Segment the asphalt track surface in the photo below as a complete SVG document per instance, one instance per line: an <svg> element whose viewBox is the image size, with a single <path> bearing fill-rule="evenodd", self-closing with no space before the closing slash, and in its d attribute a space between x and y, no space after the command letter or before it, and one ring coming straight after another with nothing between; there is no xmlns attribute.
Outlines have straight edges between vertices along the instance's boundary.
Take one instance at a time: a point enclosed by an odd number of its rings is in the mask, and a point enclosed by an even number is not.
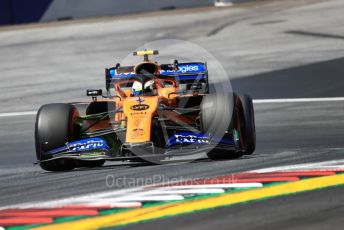
<svg viewBox="0 0 344 230"><path fill-rule="evenodd" d="M343 97L344 69L344 30L342 18L344 14L344 3L340 0L275 0L223 9L211 8L173 12L151 14L144 16L133 16L23 27L9 27L0 29L0 113L31 111L37 110L42 103L82 100L86 88L102 88L104 82L103 69L119 61L135 48L157 39L172 38L187 40L202 46L216 57L230 74L233 90L250 94L256 99L294 98ZM161 180L206 177L282 165L343 159L344 101L329 102L299 102L255 104L257 136L257 149L254 155L228 161L212 161L204 159L189 163L176 163L165 165L146 166L123 163L110 164L97 169L81 169L71 172L53 173L45 172L32 164L35 159L33 139L34 115L0 117L0 206L62 198L81 194L125 188L132 185L124 182L113 187L106 186L106 175L113 175L119 178L155 180L158 184ZM141 225L142 229L163 226L167 228L200 228L206 224L210 227L239 227L243 229L254 229L255 220L264 219L257 227L273 229L287 226L291 228L312 229L319 220L318 215L322 212L323 221L315 226L334 229L343 223L343 186L284 198L280 198L187 215L173 219L161 220ZM293 210L306 208L310 213L305 213L305 219ZM273 221L266 220L274 211Z"/></svg>

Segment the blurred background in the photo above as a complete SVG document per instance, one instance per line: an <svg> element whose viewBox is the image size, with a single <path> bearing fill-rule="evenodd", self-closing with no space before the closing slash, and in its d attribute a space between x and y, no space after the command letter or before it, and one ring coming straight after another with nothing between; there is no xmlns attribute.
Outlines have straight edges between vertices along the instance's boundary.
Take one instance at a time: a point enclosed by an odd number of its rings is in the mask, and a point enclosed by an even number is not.
<svg viewBox="0 0 344 230"><path fill-rule="evenodd" d="M106 16L122 14L162 10L167 10L179 8L191 7L208 6L214 4L214 0L132 0L96 0L36 0L32 1L12 0L2 0L0 3L0 24L15 24L20 23L43 22L61 20L66 20L76 18L80 18L102 16Z"/></svg>

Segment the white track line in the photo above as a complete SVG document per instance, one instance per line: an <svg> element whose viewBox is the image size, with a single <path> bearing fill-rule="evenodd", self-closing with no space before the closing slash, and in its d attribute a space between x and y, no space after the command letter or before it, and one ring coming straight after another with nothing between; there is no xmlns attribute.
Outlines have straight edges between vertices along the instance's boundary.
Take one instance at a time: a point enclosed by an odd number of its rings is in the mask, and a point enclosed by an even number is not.
<svg viewBox="0 0 344 230"><path fill-rule="evenodd" d="M200 189L178 189L180 188L174 189L176 188L165 189L161 188L163 189L155 189L149 192L148 195L165 195L167 194L171 195L173 194L177 195L194 194L211 194L224 193L225 191L225 190L220 188L212 189L206 189L208 188Z"/></svg>
<svg viewBox="0 0 344 230"><path fill-rule="evenodd" d="M142 203L140 202L122 202L108 203L100 202L98 203L90 201L91 202L86 202L79 204L71 204L70 207L84 207L95 208L101 206L108 206L112 208L138 208L142 206ZM54 207L57 208L58 208L58 206ZM64 206L59 206L62 207L66 207Z"/></svg>
<svg viewBox="0 0 344 230"><path fill-rule="evenodd" d="M310 170L314 170L339 169L343 169L344 167L344 160L334 160L332 161L328 161L312 163L299 164L283 166L273 167L250 171L250 172L261 173L277 172L281 171Z"/></svg>
<svg viewBox="0 0 344 230"><path fill-rule="evenodd" d="M80 203L78 204L85 203L95 203L100 204L98 203L109 204L121 202L134 202L153 201L172 201L183 200L184 198L183 196L179 195L153 195L146 196L133 194L133 195L123 197L115 198L98 198L90 200L87 199L83 200L77 199Z"/></svg>
<svg viewBox="0 0 344 230"><path fill-rule="evenodd" d="M228 183L224 184L211 184L193 185L180 185L170 186L166 186L167 190L168 188L181 189L192 189L211 188L221 188L225 189L234 188L256 188L263 187L263 184L261 183Z"/></svg>
<svg viewBox="0 0 344 230"><path fill-rule="evenodd" d="M22 112L16 112L4 113L0 113L0 117L9 117L20 116L35 115L37 114L37 111L26 111Z"/></svg>
<svg viewBox="0 0 344 230"><path fill-rule="evenodd" d="M325 98L294 98L276 99L256 99L252 101L256 104L273 103L281 103L300 102L323 102L340 101L344 101L344 97L329 97Z"/></svg>
<svg viewBox="0 0 344 230"><path fill-rule="evenodd" d="M142 187L136 187L134 188L126 189L111 191L94 193L82 195L66 198L37 202L29 202L25 203L6 206L0 207L0 210L11 208L43 208L58 207L62 206L75 204L79 204L83 202L88 201L88 202L94 200L98 198L106 197L110 197L124 196L128 194L136 193L144 191ZM116 202L117 203L120 201Z"/></svg>

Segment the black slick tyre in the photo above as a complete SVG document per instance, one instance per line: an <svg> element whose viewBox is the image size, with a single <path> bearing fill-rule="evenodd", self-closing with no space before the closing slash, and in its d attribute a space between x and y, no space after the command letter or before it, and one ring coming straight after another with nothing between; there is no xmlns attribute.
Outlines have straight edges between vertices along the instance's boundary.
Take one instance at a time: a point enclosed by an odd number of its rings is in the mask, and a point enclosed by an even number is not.
<svg viewBox="0 0 344 230"><path fill-rule="evenodd" d="M70 142L76 139L78 135L77 131L74 124L76 120L79 115L77 110L74 106L69 104L56 103L54 104L47 104L42 106L39 110L37 114L35 126L35 138L36 156L38 161L43 161L39 164L41 168L48 171L66 171L71 170L75 168L75 162L70 159L60 159L45 161L51 159L51 156L47 155L47 151L60 147L64 146L66 142Z"/></svg>

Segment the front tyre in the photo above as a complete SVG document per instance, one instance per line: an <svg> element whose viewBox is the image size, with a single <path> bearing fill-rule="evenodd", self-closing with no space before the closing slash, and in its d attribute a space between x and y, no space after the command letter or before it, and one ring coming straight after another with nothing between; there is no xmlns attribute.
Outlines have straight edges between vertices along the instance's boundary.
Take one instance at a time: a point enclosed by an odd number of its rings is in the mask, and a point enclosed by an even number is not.
<svg viewBox="0 0 344 230"><path fill-rule="evenodd" d="M36 154L37 160L42 161L39 166L43 169L49 171L66 171L74 169L76 166L74 161L70 159L59 159L48 161L44 161L52 158L46 152L53 149L64 146L66 142L70 142L77 139L78 133L75 124L76 119L80 116L77 110L73 105L69 104L56 103L54 104L47 104L42 106L39 110L37 114L35 126L35 140Z"/></svg>
<svg viewBox="0 0 344 230"><path fill-rule="evenodd" d="M240 117L239 116L240 124L240 133L242 141L241 152L245 155L249 155L253 153L256 147L256 138L255 121L253 104L252 99L249 95L238 95L240 102L241 106Z"/></svg>
<svg viewBox="0 0 344 230"><path fill-rule="evenodd" d="M233 94L229 93L227 94L211 94L204 96L200 108L200 117L201 129L202 133L207 134L214 137L221 138L225 138L229 135L227 131L232 129L234 121L234 116L233 111L234 103ZM238 152L234 151L230 149L226 149L226 146L221 146L221 143L218 143L215 147L207 152L207 156L212 160L227 159L239 158L242 154Z"/></svg>

